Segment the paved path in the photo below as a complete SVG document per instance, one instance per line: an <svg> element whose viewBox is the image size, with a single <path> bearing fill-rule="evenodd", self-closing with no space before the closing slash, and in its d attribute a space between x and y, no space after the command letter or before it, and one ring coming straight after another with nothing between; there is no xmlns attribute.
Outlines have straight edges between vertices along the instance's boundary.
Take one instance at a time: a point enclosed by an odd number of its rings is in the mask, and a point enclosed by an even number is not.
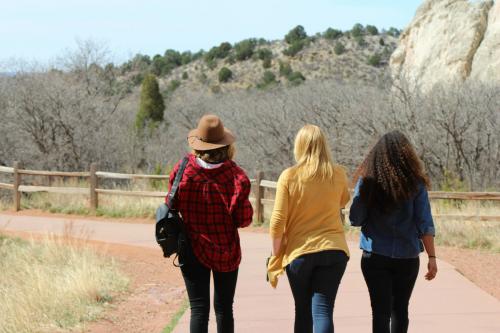
<svg viewBox="0 0 500 333"><path fill-rule="evenodd" d="M434 333L462 332L475 333L500 333L500 302L476 286L461 275L449 264L439 260L439 273L435 281L428 282L423 279L424 266L421 270L410 306L410 332ZM241 265L235 303L236 332L280 333L293 332L293 300L285 277L281 278L277 289L273 290L265 281L264 261L269 251L268 235L249 232L241 232L244 258ZM123 244L148 247L156 247L152 225L93 221L89 220L20 216L0 214L0 229L40 233L51 232L57 234L64 233L65 225L71 222L73 234L75 237L90 235L90 239ZM359 267L360 251L351 243L352 256L340 287L335 310L335 322L336 332L353 333L370 332L371 319L368 293ZM189 332L189 310L182 318L175 332L180 333ZM212 319L210 332L215 332Z"/></svg>

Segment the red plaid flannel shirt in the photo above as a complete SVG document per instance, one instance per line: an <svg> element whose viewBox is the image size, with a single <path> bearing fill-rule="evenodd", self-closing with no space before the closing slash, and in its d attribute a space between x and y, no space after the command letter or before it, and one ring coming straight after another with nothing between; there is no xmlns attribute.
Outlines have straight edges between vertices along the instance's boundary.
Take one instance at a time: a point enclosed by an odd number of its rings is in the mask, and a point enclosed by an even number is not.
<svg viewBox="0 0 500 333"><path fill-rule="evenodd" d="M241 262L241 254L240 241L237 228L249 226L252 222L253 210L248 198L250 191L250 182L244 171L234 162L230 160L223 163L220 167L213 169L205 169L198 165L194 154L190 156L177 192L173 207L181 213L194 254L202 264L216 271L223 272L235 271ZM172 184L181 161L178 161L170 175L170 189Z"/></svg>

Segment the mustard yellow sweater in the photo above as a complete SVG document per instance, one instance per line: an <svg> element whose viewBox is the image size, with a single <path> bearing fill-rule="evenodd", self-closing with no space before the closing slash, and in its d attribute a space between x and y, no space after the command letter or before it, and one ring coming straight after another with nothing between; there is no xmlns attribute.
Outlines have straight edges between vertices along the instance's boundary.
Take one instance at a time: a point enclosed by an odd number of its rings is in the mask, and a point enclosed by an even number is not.
<svg viewBox="0 0 500 333"><path fill-rule="evenodd" d="M282 238L282 244L278 256L271 256L268 266L268 277L272 286L276 288L278 276L283 273L285 267L296 258L304 254L318 252L326 250L343 250L349 257L349 252L345 237L340 215L342 209L350 199L347 183L347 177L343 167L336 165L334 169L334 176L333 181L311 181L300 183L297 179L294 168L287 169L280 175L277 185L276 199L270 223L270 234L272 239Z"/></svg>

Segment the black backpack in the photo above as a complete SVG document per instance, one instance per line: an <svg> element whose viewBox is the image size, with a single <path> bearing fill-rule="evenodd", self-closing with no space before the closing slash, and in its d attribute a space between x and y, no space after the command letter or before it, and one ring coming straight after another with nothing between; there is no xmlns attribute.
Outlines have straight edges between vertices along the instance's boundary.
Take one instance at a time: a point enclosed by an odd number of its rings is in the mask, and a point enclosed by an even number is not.
<svg viewBox="0 0 500 333"><path fill-rule="evenodd" d="M156 240L162 249L164 257L168 258L174 254L178 255L183 246L183 242L186 240L184 230L184 226L183 221L178 211L170 208L172 205L185 168L189 160L186 155L182 161L178 170L170 191L167 197L166 203L161 204L156 211L156 233L155 231ZM174 259L174 266L175 264L175 257Z"/></svg>

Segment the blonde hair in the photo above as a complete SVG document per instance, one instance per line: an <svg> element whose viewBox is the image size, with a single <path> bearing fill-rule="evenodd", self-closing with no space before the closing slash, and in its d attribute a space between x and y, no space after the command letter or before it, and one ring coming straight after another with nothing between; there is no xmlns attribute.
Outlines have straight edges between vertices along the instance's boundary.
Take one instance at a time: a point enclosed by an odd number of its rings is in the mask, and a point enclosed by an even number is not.
<svg viewBox="0 0 500 333"><path fill-rule="evenodd" d="M233 160L236 153L236 150L234 144L215 149L202 151L197 150L193 150L193 154L197 157L209 163L218 163L223 162L226 160Z"/></svg>
<svg viewBox="0 0 500 333"><path fill-rule="evenodd" d="M334 166L333 161L326 138L323 132L318 126L307 124L299 130L295 139L294 150L294 156L297 163L293 168L295 169L298 179L302 182L310 180L333 181L334 171Z"/></svg>

